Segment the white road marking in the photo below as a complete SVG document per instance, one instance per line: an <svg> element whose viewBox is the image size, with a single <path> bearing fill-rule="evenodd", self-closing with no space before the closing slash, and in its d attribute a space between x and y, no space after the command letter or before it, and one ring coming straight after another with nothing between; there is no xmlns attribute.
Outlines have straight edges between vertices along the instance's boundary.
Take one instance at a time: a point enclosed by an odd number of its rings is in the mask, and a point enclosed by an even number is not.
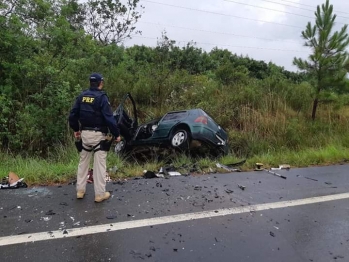
<svg viewBox="0 0 349 262"><path fill-rule="evenodd" d="M320 203L337 200L345 199L349 199L349 193L342 193L344 194L339 194L315 197L295 200L277 202L239 207L220 209L216 210L182 214L169 216L150 218L146 219L104 224L105 225L100 225L77 228L47 232L43 232L11 236L0 237L0 246L4 246L16 244L26 243L49 240L66 238L94 234L130 229L167 224L201 219L206 218L210 218L238 214L274 209L284 208L304 205Z"/></svg>

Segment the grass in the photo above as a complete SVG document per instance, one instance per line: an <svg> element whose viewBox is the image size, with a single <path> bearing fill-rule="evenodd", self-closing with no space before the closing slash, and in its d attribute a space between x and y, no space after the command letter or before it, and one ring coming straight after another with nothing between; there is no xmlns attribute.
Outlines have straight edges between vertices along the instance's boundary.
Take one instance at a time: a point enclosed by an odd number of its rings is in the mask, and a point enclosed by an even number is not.
<svg viewBox="0 0 349 262"><path fill-rule="evenodd" d="M0 157L0 173L1 177L5 176L11 171L16 173L30 185L42 185L63 184L75 179L76 172L79 159L78 154L73 147L58 147L48 160L36 157L29 157L13 156L3 153ZM317 165L328 165L341 163L349 158L349 148L339 145L333 144L319 148L310 148L297 151L283 150L276 152L256 155L248 159L242 167L242 171L249 171L254 169L255 163L259 162L263 163L266 168L272 167L276 167L280 164L288 164L292 167L305 167ZM140 162L134 159L129 161L121 159L110 152L108 155L107 163L108 169L117 166L117 172L110 175L114 179L120 179L141 176L144 170L158 171L160 167L166 164L162 161L153 160L145 162ZM184 155L180 155L172 160L172 164L176 167L196 165L200 174L214 170L220 172L224 172L224 170L217 170L215 163L229 164L241 160L232 155L225 156L219 159L207 159L209 158L194 159ZM179 171L185 172L183 168Z"/></svg>
<svg viewBox="0 0 349 262"><path fill-rule="evenodd" d="M333 145L329 145L324 147L315 149L314 148L304 149L297 152L287 151L276 153L263 154L258 156L255 156L247 160L246 167L250 168L257 162L264 163L266 168L272 167L276 167L280 164L289 164L293 167L298 167L321 166L335 164L346 162L349 158L349 148Z"/></svg>

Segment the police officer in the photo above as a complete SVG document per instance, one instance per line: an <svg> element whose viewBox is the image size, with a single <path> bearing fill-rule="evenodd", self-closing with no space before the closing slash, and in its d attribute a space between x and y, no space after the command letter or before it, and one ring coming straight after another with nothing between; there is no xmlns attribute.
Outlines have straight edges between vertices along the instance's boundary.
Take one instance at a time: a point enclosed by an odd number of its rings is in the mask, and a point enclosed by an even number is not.
<svg viewBox="0 0 349 262"><path fill-rule="evenodd" d="M106 173L106 162L107 152L101 146L105 141L108 128L111 134L115 137L117 142L121 140L118 126L112 112L106 93L102 91L104 83L102 75L97 73L90 74L90 88L84 91L78 96L69 116L69 125L74 131L75 138L82 139L82 150L80 153L80 160L77 173L77 182L76 187L78 199L82 199L86 191L86 183L87 185L89 162L94 151L94 161L93 165L94 177L95 202L102 202L110 197L110 193L106 191L106 183L105 179Z"/></svg>

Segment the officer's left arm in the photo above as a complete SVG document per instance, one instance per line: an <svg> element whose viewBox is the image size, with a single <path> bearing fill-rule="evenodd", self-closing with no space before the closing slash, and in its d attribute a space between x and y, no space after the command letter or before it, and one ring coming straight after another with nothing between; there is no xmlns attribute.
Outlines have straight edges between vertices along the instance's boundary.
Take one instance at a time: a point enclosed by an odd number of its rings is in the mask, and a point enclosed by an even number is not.
<svg viewBox="0 0 349 262"><path fill-rule="evenodd" d="M79 127L79 123L80 105L80 101L79 96L76 100L74 105L71 111L70 110L69 121L69 126L75 131L73 132L78 132L80 128Z"/></svg>
<svg viewBox="0 0 349 262"><path fill-rule="evenodd" d="M113 135L113 136L118 137L120 136L120 131L118 127L111 108L110 104L106 95L103 95L101 99L101 111L104 118L110 131Z"/></svg>

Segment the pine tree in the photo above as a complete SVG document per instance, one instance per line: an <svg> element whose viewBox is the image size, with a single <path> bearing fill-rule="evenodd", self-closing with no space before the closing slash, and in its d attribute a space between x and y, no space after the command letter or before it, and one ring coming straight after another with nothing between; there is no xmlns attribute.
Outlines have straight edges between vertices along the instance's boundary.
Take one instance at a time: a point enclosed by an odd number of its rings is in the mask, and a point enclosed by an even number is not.
<svg viewBox="0 0 349 262"><path fill-rule="evenodd" d="M340 31L333 32L335 24L336 16L333 12L333 5L330 5L329 0L326 0L326 3L321 6L317 6L315 25L313 25L309 21L305 31L302 31L302 36L305 41L305 46L310 47L312 52L307 61L300 58L294 58L293 64L297 66L302 71L307 72L313 81L314 84L315 94L313 102L312 117L313 121L315 119L320 95L324 91L329 91L338 92L344 88L347 73L349 68L348 64L348 54L346 50L349 44L349 37L347 31L347 25L343 26Z"/></svg>

